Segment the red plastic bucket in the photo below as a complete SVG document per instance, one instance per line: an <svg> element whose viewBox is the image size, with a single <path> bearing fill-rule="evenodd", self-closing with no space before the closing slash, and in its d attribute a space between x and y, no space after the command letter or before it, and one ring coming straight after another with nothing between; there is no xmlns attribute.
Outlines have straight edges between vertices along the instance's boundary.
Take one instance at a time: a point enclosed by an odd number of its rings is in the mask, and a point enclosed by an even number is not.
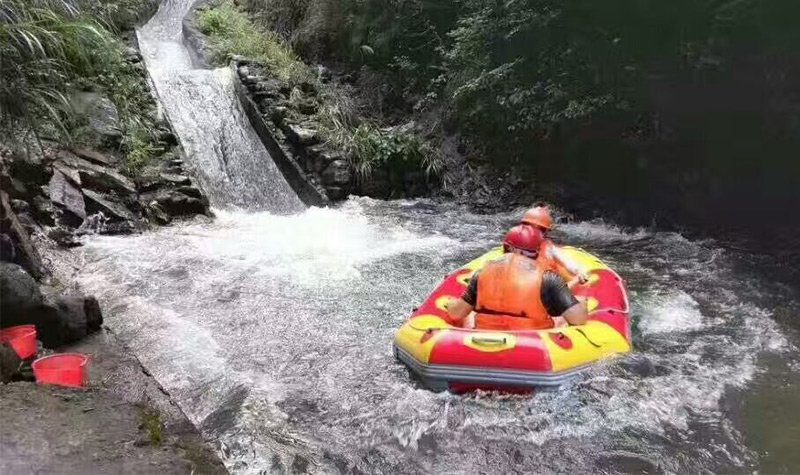
<svg viewBox="0 0 800 475"><path fill-rule="evenodd" d="M33 362L32 367L36 381L40 384L50 384L73 387L80 387L85 385L86 379L86 368L89 356L76 353L65 353L63 354L56 354L41 358Z"/></svg>
<svg viewBox="0 0 800 475"><path fill-rule="evenodd" d="M0 342L8 342L20 358L25 359L36 353L36 329L34 325L19 325L0 330Z"/></svg>

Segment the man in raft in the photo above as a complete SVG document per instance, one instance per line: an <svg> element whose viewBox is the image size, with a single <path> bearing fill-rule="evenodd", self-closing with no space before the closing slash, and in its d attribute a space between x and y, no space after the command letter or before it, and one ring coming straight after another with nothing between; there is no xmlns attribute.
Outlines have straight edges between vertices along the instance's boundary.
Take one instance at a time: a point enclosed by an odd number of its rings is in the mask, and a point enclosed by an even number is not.
<svg viewBox="0 0 800 475"><path fill-rule="evenodd" d="M568 284L570 288L577 284L585 284L588 280L588 276L578 264L571 261L556 244L547 238L547 234L552 230L552 219L546 206L542 204L538 204L526 211L519 224L528 225L540 230L544 237L538 253L538 263L546 270L550 270L558 273L564 278L569 280Z"/></svg>
<svg viewBox="0 0 800 475"><path fill-rule="evenodd" d="M588 314L586 304L577 300L562 277L539 264L537 259L544 237L540 229L529 225L520 224L508 231L503 240L504 256L487 264L480 272L471 278L469 286L460 299L454 299L448 306L448 312L454 323L463 324L475 310L474 328L497 330L536 330L585 323ZM469 322L466 327L474 327Z"/></svg>

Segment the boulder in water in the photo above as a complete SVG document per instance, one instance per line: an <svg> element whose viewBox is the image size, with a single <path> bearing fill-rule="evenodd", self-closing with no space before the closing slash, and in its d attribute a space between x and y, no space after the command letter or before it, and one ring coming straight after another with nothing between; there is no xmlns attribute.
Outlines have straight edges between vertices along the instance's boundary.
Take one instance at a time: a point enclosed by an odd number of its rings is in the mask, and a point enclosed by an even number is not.
<svg viewBox="0 0 800 475"><path fill-rule="evenodd" d="M156 222L158 224L166 225L172 220L168 212L156 201L152 201L144 207L145 215L152 221Z"/></svg>
<svg viewBox="0 0 800 475"><path fill-rule="evenodd" d="M138 218L122 204L118 202L113 198L109 196L105 196L91 190L84 190L84 195L87 200L87 209L93 212L101 212L108 217L112 219L134 221Z"/></svg>
<svg viewBox="0 0 800 475"><path fill-rule="evenodd" d="M168 173L161 173L160 177L164 180L175 185L188 185L191 183L191 179L185 175L181 175Z"/></svg>
<svg viewBox="0 0 800 475"><path fill-rule="evenodd" d="M208 214L208 202L204 199L193 197L176 190L166 190L160 193L156 200L161 207L171 215L178 216L200 214Z"/></svg>

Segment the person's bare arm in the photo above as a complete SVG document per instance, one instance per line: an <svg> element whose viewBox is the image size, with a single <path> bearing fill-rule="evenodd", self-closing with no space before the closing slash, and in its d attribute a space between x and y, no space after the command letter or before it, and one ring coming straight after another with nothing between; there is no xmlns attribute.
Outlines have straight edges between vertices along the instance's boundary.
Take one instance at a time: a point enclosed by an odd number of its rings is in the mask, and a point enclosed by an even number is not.
<svg viewBox="0 0 800 475"><path fill-rule="evenodd" d="M579 302L566 310L561 316L571 325L581 325L587 322L588 316L587 306L586 301L579 301Z"/></svg>
<svg viewBox="0 0 800 475"><path fill-rule="evenodd" d="M555 245L550 245L547 250L548 250L556 261L558 261L565 270L574 277L568 283L569 288L571 289L578 284L583 284L587 282L589 278L588 273L577 263L570 259L562 249Z"/></svg>
<svg viewBox="0 0 800 475"><path fill-rule="evenodd" d="M460 298L456 299L451 299L447 306L448 313L451 319L455 322L461 323L473 311L474 307L462 299Z"/></svg>

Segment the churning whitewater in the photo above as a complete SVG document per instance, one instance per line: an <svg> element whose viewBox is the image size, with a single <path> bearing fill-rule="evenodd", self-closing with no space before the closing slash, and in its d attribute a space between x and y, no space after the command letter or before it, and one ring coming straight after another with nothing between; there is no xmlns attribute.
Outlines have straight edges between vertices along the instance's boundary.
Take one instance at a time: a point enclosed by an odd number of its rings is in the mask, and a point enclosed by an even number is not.
<svg viewBox="0 0 800 475"><path fill-rule="evenodd" d="M216 441L228 467L239 474L278 471L393 473L511 472L537 466L544 471L623 471L645 469L687 472L748 468L753 456L720 405L727 387L742 387L753 376L758 352L785 352L789 346L765 311L753 303L761 290L745 275L739 275L725 251L669 233L626 233L599 222L563 224L557 238L595 251L627 279L633 305L635 352L595 368L571 386L530 396L434 394L418 386L394 359L390 348L394 330L448 271L493 246L518 214L474 215L456 206L419 201L386 202L353 197L337 210L312 208L295 216L277 216L264 212L218 211L216 220L202 219L134 237L94 237L84 248L86 264L79 284L101 297L110 316L108 322L206 435Z"/></svg>
<svg viewBox="0 0 800 475"><path fill-rule="evenodd" d="M353 197L336 209L303 208L255 136L231 93L229 71L194 70L181 40L181 21L193 0L166 0L156 16L137 33L158 95L187 152L189 164L212 199L216 215L129 237L92 236L79 251L83 265L77 283L101 300L110 326L215 446L232 472L397 473L627 472L638 471L683 472L752 470L757 460L724 403L726 392L744 388L757 372L759 355L795 352L761 302L770 297L770 288L738 265L737 258L711 242L692 242L677 234L622 230L600 222L561 223L555 239L595 252L626 279L632 304L634 352L595 367L569 386L524 397L477 392L466 396L432 393L417 385L391 354L393 331L446 273L494 246L521 211L478 216L454 204L425 201L381 201Z"/></svg>

